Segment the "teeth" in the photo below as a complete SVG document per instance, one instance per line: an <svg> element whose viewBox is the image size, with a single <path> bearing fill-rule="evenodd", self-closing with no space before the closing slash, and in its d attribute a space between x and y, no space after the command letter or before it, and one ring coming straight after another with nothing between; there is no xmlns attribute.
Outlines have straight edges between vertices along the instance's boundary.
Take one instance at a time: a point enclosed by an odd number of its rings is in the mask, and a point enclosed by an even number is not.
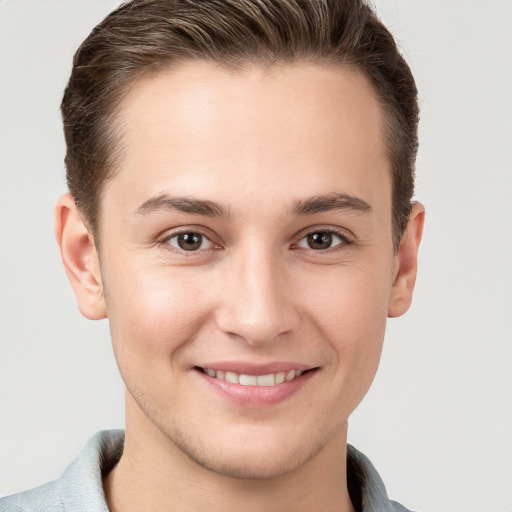
<svg viewBox="0 0 512 512"><path fill-rule="evenodd" d="M277 384L281 384L284 382L288 382L303 374L303 371L299 370L291 370L287 372L280 372L273 374L260 375L258 376L254 375L238 374L234 372L216 370L208 368L203 368L204 373L205 373L211 377L227 381L227 382L239 384L247 386L273 386Z"/></svg>
<svg viewBox="0 0 512 512"><path fill-rule="evenodd" d="M243 385L250 385L254 386L258 384L257 379L258 381L259 377L251 375L240 374L238 377L238 382Z"/></svg>
<svg viewBox="0 0 512 512"><path fill-rule="evenodd" d="M225 374L225 376L224 380L225 380L230 383L239 383L239 377L236 373L227 371Z"/></svg>
<svg viewBox="0 0 512 512"><path fill-rule="evenodd" d="M267 374L269 375L265 375L259 376L257 378L257 385L260 386L271 386L275 385L275 374Z"/></svg>

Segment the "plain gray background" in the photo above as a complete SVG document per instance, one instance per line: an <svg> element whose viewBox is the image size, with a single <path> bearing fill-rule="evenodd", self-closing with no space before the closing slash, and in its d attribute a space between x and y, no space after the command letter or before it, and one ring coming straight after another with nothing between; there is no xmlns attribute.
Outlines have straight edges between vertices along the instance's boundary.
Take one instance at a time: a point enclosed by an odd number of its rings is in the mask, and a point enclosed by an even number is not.
<svg viewBox="0 0 512 512"><path fill-rule="evenodd" d="M349 441L368 455L381 474L392 498L421 511L481 512L512 511L512 2L505 0L376 0L377 8L395 35L417 78L422 104L421 146L418 164L417 196L427 207L427 222L414 305L406 317L389 321L381 367L373 387L351 420ZM96 23L119 3L111 0L0 0L1 117L0 148L0 496L20 491L57 477L95 430L123 426L123 387L111 352L107 321L93 323L80 317L61 266L53 235L52 209L55 198L65 191L63 160L64 147L58 107L70 69L72 53Z"/></svg>

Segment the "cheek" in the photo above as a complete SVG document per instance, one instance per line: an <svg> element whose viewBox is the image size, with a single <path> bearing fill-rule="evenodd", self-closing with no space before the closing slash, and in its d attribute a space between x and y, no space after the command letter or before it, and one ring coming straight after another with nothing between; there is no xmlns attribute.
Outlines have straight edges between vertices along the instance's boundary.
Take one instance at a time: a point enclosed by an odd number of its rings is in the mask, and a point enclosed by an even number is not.
<svg viewBox="0 0 512 512"><path fill-rule="evenodd" d="M321 331L321 335L329 344L337 364L332 366L337 373L335 378L344 382L334 388L347 390L347 386L354 394L354 400L359 401L369 387L377 369L381 353L386 324L390 282L385 273L361 271L354 272L352 268L350 272L341 272L333 279L324 282L323 289L314 288L308 299L310 315L316 319L316 326Z"/></svg>
<svg viewBox="0 0 512 512"><path fill-rule="evenodd" d="M120 274L115 266L107 281L108 313L115 353L120 364L128 360L173 359L177 351L200 331L209 314L209 300L200 279L191 278L186 271L175 271L154 267L132 268L131 272Z"/></svg>
<svg viewBox="0 0 512 512"><path fill-rule="evenodd" d="M381 331L386 318L391 285L390 272L370 265L341 268L324 276L318 275L304 284L303 289L307 289L308 293L303 295L311 316L318 319L322 326L332 334L337 333L348 340L363 339L371 338ZM310 285L315 282L315 286Z"/></svg>

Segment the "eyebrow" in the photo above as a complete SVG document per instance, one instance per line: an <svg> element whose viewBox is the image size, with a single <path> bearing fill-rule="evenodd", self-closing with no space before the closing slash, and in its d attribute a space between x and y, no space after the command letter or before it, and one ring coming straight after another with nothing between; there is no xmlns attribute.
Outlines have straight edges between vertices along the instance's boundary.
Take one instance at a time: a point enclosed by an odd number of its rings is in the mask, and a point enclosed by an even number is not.
<svg viewBox="0 0 512 512"><path fill-rule="evenodd" d="M296 215L308 215L336 210L345 210L357 212L371 212L372 208L370 204L362 199L357 197L340 193L320 196L316 196L295 202L292 208L292 213Z"/></svg>
<svg viewBox="0 0 512 512"><path fill-rule="evenodd" d="M195 199L184 197L177 197L166 194L162 194L151 198L146 201L135 210L135 214L144 215L163 210L169 210L184 213L188 213L211 217L229 217L229 212L220 205L212 201L207 200Z"/></svg>
<svg viewBox="0 0 512 512"><path fill-rule="evenodd" d="M229 211L214 201L172 196L165 193L151 198L146 201L135 210L135 214L144 215L163 210L169 210L184 213L195 214L210 217L214 217L227 218L231 216ZM343 210L365 212L370 212L372 209L369 203L357 197L340 193L312 197L296 201L293 205L291 211L293 215L309 215L336 210Z"/></svg>

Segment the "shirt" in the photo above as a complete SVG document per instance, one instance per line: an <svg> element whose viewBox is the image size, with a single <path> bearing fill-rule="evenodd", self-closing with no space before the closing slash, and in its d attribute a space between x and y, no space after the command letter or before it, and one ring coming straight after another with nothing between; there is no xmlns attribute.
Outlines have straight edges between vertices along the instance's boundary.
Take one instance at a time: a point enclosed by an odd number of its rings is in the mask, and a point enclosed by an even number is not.
<svg viewBox="0 0 512 512"><path fill-rule="evenodd" d="M90 438L79 455L66 469L60 478L31 490L0 499L0 512L108 512L102 484L102 475L107 474L119 460L122 454L124 441L124 430L109 430L99 432ZM389 499L384 485L376 470L367 457L350 445L347 445L347 481L351 499L357 512L410 512L405 507Z"/></svg>

